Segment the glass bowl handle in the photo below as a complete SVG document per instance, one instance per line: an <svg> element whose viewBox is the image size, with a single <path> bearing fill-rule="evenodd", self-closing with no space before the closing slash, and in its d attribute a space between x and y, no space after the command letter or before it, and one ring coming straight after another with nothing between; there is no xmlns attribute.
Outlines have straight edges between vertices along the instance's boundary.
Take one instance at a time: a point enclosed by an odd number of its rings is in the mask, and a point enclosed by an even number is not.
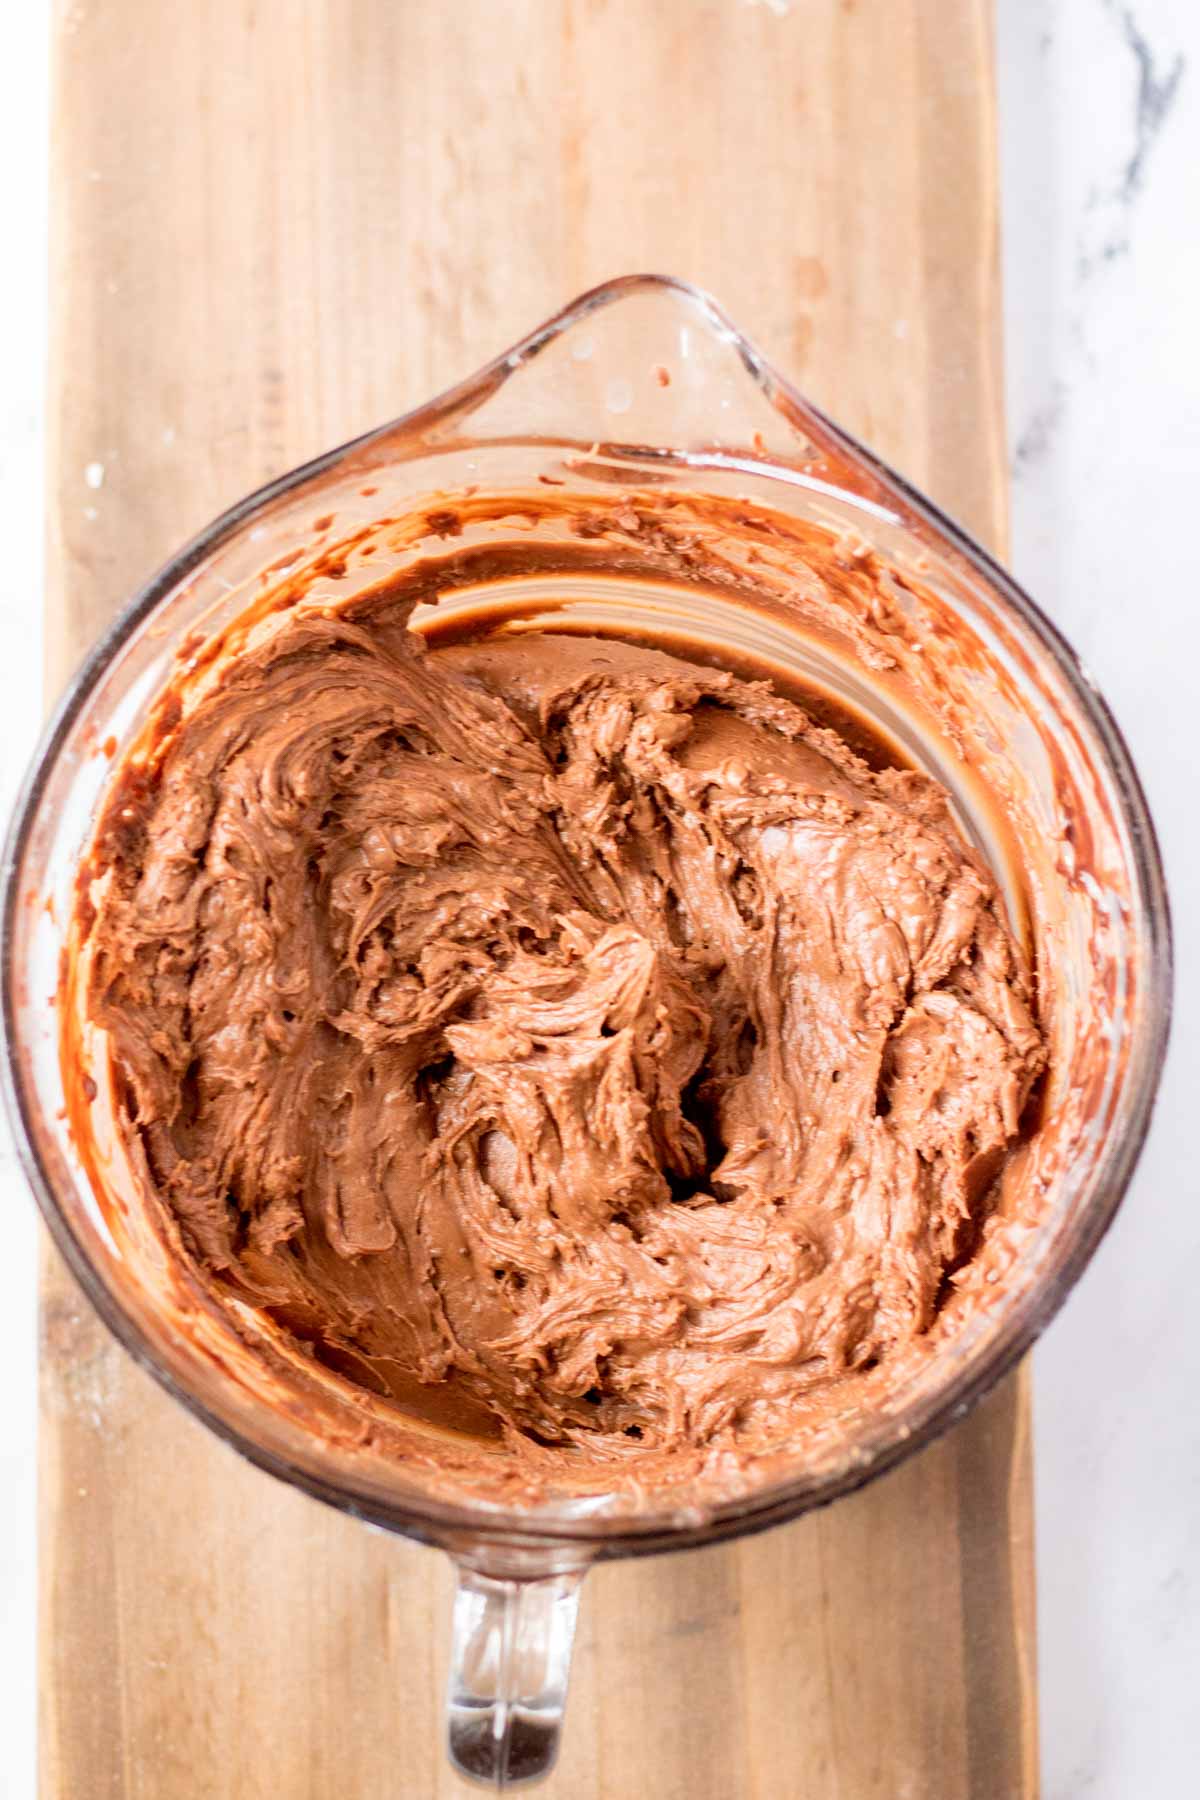
<svg viewBox="0 0 1200 1800"><path fill-rule="evenodd" d="M561 1733L583 1569L536 1576L504 1577L459 1563L453 1611L451 1663L447 1691L447 1735L450 1760L460 1774L497 1792L532 1784L548 1775L556 1761Z"/></svg>

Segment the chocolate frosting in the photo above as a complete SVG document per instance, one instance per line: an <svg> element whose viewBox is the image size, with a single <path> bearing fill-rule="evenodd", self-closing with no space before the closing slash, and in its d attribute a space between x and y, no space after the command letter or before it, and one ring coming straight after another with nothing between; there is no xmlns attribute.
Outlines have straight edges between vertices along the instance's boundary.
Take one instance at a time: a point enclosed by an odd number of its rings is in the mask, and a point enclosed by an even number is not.
<svg viewBox="0 0 1200 1800"><path fill-rule="evenodd" d="M943 789L912 769L873 769L780 691L646 647L542 632L425 649L398 600L308 613L236 658L173 733L153 777L127 769L104 816L89 874L89 1013L108 1036L118 1122L145 1206L210 1304L252 1312L354 1393L409 1407L424 1397L519 1458L580 1457L597 1464L780 1441L865 1371L903 1357L927 1332L980 1251L995 1181L1045 1059L1025 966L987 870L957 830Z"/></svg>

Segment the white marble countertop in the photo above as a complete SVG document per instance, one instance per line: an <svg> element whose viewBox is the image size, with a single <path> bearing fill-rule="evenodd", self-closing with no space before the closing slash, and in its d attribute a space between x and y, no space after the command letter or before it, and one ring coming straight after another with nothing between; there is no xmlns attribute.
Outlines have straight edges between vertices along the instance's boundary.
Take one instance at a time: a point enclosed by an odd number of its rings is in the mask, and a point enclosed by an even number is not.
<svg viewBox="0 0 1200 1800"><path fill-rule="evenodd" d="M1041 1735L1045 1800L1184 1800L1200 1787L1200 1341L1193 1322L1200 1251L1200 1161L1184 1142L1200 1061L1200 832L1191 769L1200 765L1200 599L1184 531L1200 501L1200 0L997 0L1014 570L1080 650L1121 721L1145 779L1166 854L1177 935L1177 1022L1154 1126L1124 1210L1079 1287L1034 1354ZM31 4L5 23L9 67L0 156L21 182L6 204L9 254L0 381L0 532L8 552L0 571L0 813L6 814L40 715L42 394L44 385L46 28L43 9ZM34 1216L6 1136L0 1134L0 1190L10 1233L8 1301L0 1322L5 1429L0 1455L0 1731L5 1747L0 1792L21 1800L34 1793Z"/></svg>

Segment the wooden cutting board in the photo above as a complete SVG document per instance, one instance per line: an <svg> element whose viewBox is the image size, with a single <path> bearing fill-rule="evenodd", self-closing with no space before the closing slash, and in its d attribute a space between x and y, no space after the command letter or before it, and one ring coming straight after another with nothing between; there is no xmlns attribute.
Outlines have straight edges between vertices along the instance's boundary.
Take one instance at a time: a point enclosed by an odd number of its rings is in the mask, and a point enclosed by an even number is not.
<svg viewBox="0 0 1200 1800"><path fill-rule="evenodd" d="M701 282L810 394L994 545L1003 541L1005 496L998 319L994 118L988 0L188 0L55 0L49 678L53 691L132 586L216 510L271 475L410 406L471 369L580 290L615 273L657 268ZM385 1800L467 1793L443 1762L441 1715L451 1578L440 1555L371 1532L253 1471L173 1406L109 1339L49 1251L43 1301L41 1791L55 1800ZM586 1589L564 1755L547 1793L572 1800L999 1800L1036 1792L1030 1479L1026 1395L1019 1380L918 1460L831 1511L729 1548L597 1570Z"/></svg>

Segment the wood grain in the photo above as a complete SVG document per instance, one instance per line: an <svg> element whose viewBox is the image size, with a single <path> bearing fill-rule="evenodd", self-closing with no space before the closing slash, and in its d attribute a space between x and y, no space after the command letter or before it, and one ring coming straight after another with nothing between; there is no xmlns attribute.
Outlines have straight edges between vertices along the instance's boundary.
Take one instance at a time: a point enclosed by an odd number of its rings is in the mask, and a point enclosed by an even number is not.
<svg viewBox="0 0 1200 1800"><path fill-rule="evenodd" d="M1004 530L990 21L986 0L453 0L190 0L186 8L120 0L56 0L53 189L49 683L53 690L131 586L215 510L265 478L427 396L595 280L642 267L700 281L807 391L994 544ZM48 1252L43 1309L41 1788L56 1800L372 1800L465 1793L443 1762L440 1717L450 1579L443 1558L363 1529L251 1470L184 1416L117 1350ZM1029 1461L1024 1387L1014 1382L944 1441L869 1491L792 1527L718 1550L598 1570L586 1592L565 1753L547 1794L575 1800L950 1800L1036 1792Z"/></svg>

